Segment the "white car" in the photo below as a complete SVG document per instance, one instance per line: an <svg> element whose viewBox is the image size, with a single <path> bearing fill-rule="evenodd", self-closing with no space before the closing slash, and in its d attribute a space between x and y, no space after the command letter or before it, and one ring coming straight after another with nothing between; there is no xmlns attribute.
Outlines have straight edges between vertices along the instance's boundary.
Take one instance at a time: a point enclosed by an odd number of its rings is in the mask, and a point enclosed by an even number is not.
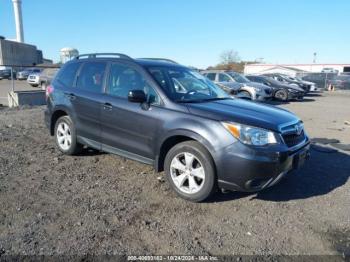
<svg viewBox="0 0 350 262"><path fill-rule="evenodd" d="M42 89L45 89L46 87L54 77L58 70L58 68L47 68L45 69L39 73L34 73L29 75L27 79L27 81L31 86L36 87L40 85Z"/></svg>

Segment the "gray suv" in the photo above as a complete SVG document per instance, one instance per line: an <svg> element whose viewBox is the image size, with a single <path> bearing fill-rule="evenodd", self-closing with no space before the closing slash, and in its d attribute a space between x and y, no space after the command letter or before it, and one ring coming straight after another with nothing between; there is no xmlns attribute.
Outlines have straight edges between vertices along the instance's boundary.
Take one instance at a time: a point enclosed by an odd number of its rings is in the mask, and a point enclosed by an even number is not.
<svg viewBox="0 0 350 262"><path fill-rule="evenodd" d="M273 92L272 88L266 85L259 83L253 82L248 79L244 76L238 73L233 71L211 70L207 70L200 72L205 76L218 85L224 90L228 93L235 95L240 98L243 98L253 100L258 100L262 101L271 99L273 96Z"/></svg>
<svg viewBox="0 0 350 262"><path fill-rule="evenodd" d="M292 113L278 108L231 97L199 73L177 63L163 59L134 59L122 54L90 54L80 56L65 64L47 88L47 108L45 112L45 120L59 150L68 155L76 154L85 146L133 159L153 166L157 172L164 171L170 185L179 196L192 201L203 201L213 194L217 188L252 192L262 190L275 184L289 172L302 166L309 155L309 139L304 130L302 121Z"/></svg>

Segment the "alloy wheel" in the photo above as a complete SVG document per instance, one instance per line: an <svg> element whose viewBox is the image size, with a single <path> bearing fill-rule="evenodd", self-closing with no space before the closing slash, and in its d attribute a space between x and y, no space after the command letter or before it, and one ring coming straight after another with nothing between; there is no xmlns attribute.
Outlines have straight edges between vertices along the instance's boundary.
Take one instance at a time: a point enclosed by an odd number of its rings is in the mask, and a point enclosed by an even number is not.
<svg viewBox="0 0 350 262"><path fill-rule="evenodd" d="M177 188L181 191L188 194L195 194L201 190L204 184L205 180L205 171L203 166L201 162L192 154L187 152L183 152L175 156L172 160L170 166L170 172L172 180Z"/></svg>
<svg viewBox="0 0 350 262"><path fill-rule="evenodd" d="M70 128L68 124L64 122L62 122L58 124L57 130L57 134L56 134L59 147L63 150L66 151L70 149L72 141L72 137Z"/></svg>

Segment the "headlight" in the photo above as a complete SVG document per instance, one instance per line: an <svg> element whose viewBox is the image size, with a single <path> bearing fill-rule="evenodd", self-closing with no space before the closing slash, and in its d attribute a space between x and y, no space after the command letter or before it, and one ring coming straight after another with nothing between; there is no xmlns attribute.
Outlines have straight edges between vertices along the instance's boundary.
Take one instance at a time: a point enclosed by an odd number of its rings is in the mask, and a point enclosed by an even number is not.
<svg viewBox="0 0 350 262"><path fill-rule="evenodd" d="M254 88L256 92L262 92L262 89L258 87L252 87Z"/></svg>
<svg viewBox="0 0 350 262"><path fill-rule="evenodd" d="M262 146L270 144L276 144L277 142L276 136L274 132L270 131L260 128L244 125L235 123L231 123L223 122L224 127L236 138L245 144L258 146Z"/></svg>

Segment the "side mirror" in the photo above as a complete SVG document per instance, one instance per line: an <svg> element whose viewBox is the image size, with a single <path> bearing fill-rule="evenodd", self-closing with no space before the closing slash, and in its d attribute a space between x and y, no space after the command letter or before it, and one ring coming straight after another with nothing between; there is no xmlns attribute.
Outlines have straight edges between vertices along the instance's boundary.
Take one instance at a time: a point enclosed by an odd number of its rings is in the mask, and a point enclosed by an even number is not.
<svg viewBox="0 0 350 262"><path fill-rule="evenodd" d="M142 90L130 90L128 94L128 101L136 103L143 103L147 101L147 98L145 92Z"/></svg>

